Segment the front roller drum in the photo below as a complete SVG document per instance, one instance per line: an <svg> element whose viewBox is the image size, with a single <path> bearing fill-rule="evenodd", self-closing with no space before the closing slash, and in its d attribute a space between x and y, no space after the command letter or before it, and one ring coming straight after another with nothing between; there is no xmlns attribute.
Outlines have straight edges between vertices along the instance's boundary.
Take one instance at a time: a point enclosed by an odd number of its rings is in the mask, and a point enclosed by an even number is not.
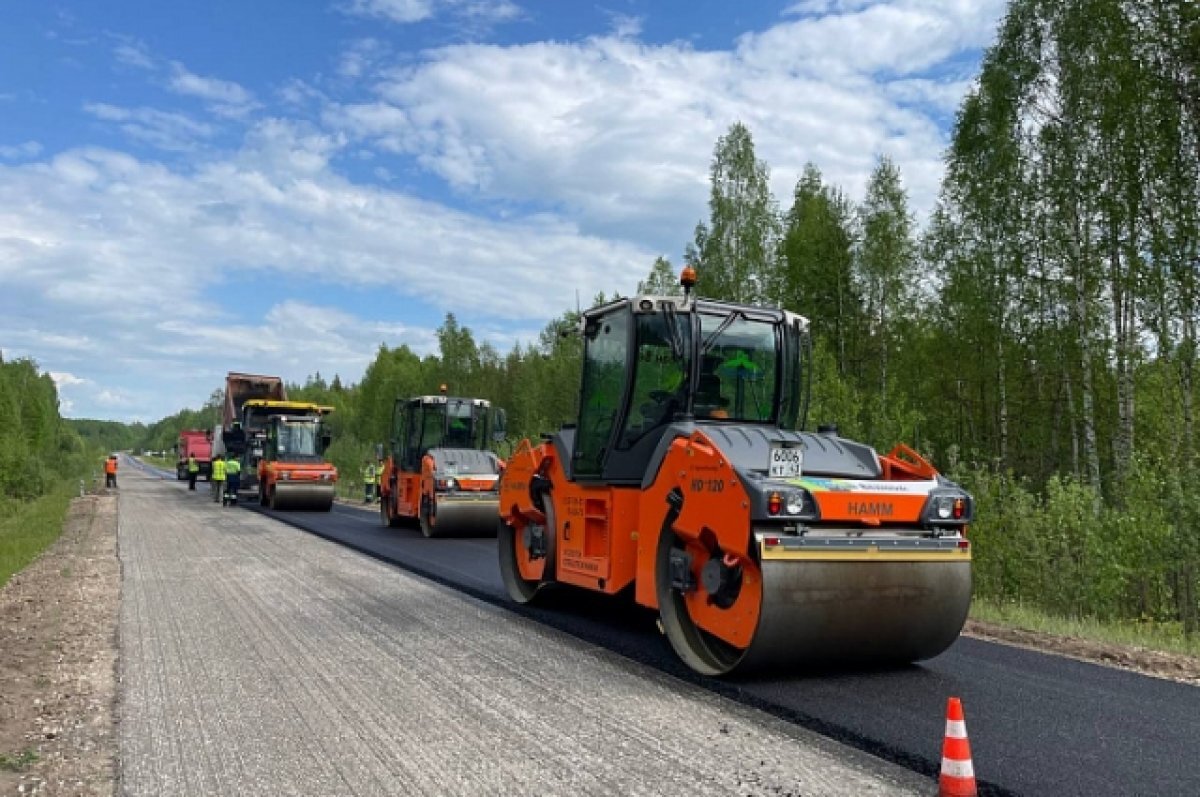
<svg viewBox="0 0 1200 797"><path fill-rule="evenodd" d="M780 671L829 664L901 664L930 658L944 652L957 638L965 622L970 603L971 573L969 560L905 561L877 557L854 560L768 560L759 562L721 557L687 546L673 534L663 534L659 544L656 586L664 630L677 654L696 671L709 676L756 670Z"/></svg>
<svg viewBox="0 0 1200 797"><path fill-rule="evenodd" d="M289 483L278 482L272 487L269 497L270 508L277 510L297 510L330 511L334 502L335 488L332 483L311 484Z"/></svg>
<svg viewBox="0 0 1200 797"><path fill-rule="evenodd" d="M463 499L443 498L435 501L423 496L420 517L420 527L425 537L490 537L496 534L498 511L498 498L486 499Z"/></svg>

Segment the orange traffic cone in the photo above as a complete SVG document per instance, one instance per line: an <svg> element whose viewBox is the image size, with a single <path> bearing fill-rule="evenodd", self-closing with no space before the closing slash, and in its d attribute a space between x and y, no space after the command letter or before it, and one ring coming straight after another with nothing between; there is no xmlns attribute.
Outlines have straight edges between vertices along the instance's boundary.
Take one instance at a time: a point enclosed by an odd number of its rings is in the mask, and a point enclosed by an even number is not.
<svg viewBox="0 0 1200 797"><path fill-rule="evenodd" d="M975 797L978 793L960 698L952 697L948 700L947 715L940 775L938 797Z"/></svg>

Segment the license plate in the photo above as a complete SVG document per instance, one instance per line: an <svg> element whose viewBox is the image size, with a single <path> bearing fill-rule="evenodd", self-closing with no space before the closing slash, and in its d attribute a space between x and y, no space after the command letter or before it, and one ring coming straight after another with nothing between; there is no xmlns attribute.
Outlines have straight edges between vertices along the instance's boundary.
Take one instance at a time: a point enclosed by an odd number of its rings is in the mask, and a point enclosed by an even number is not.
<svg viewBox="0 0 1200 797"><path fill-rule="evenodd" d="M787 448L777 445L772 445L770 451L768 477L776 479L792 479L801 477L802 461L802 449L798 447Z"/></svg>

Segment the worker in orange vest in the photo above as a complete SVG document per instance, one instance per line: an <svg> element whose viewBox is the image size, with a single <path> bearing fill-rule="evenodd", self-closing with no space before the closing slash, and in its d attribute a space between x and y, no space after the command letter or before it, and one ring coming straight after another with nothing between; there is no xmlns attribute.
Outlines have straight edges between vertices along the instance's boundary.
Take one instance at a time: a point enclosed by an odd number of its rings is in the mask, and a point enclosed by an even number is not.
<svg viewBox="0 0 1200 797"><path fill-rule="evenodd" d="M116 477L118 466L117 457L111 454L105 462L104 467L106 478L105 487L117 489L117 482Z"/></svg>

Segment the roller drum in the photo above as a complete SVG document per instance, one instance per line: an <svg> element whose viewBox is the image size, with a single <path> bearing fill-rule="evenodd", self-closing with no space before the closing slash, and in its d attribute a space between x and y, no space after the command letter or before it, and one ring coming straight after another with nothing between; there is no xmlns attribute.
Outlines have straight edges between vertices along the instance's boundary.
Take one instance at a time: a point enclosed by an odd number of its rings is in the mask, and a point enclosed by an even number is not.
<svg viewBox="0 0 1200 797"><path fill-rule="evenodd" d="M499 498L493 495L483 499L469 498L453 498L439 497L436 503L436 513L435 522L430 525L431 537L496 537L499 514Z"/></svg>
<svg viewBox="0 0 1200 797"><path fill-rule="evenodd" d="M903 663L931 658L945 651L958 637L967 617L971 596L971 566L969 562L886 561L764 561L763 566L763 601L758 624L750 646L736 669L775 669L832 663Z"/></svg>
<svg viewBox="0 0 1200 797"><path fill-rule="evenodd" d="M331 483L311 484L287 483L279 482L274 486L274 496L271 505L273 509L282 510L304 510L329 511L332 507L335 495L335 486Z"/></svg>

